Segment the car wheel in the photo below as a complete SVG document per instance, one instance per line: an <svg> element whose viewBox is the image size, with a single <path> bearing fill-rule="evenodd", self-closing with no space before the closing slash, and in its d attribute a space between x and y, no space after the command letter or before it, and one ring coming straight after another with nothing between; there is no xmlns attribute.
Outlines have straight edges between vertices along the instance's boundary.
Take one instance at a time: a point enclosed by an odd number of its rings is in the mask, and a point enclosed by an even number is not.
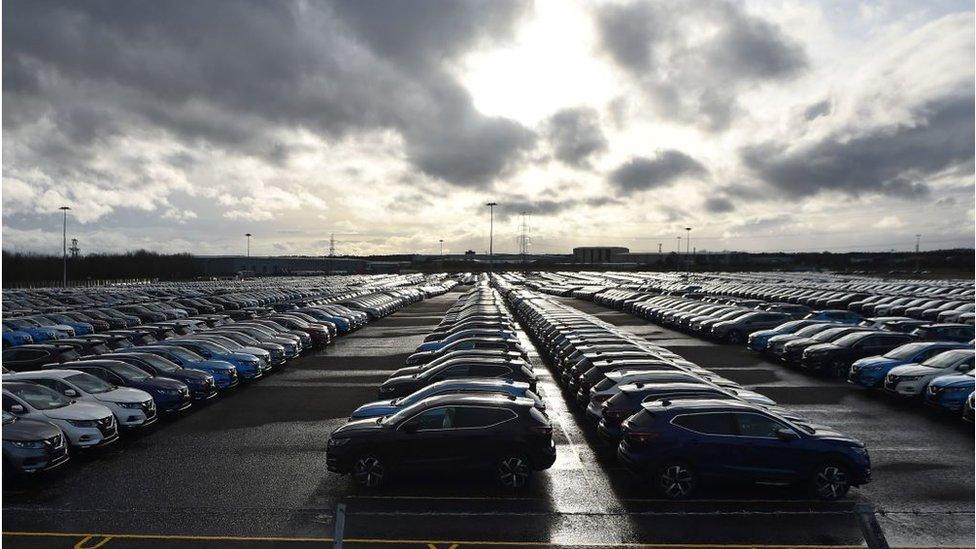
<svg viewBox="0 0 976 549"><path fill-rule="evenodd" d="M519 455L510 455L499 460L496 471L498 482L505 488L516 490L523 488L528 484L531 473L531 470L527 459Z"/></svg>
<svg viewBox="0 0 976 549"><path fill-rule="evenodd" d="M817 468L812 479L812 490L815 496L824 500L836 500L842 498L846 495L850 488L849 477L846 468L841 465L834 463L828 463Z"/></svg>
<svg viewBox="0 0 976 549"><path fill-rule="evenodd" d="M744 339L742 333L737 330L733 330L728 333L727 339L728 343L733 345L742 343Z"/></svg>
<svg viewBox="0 0 976 549"><path fill-rule="evenodd" d="M357 484L364 487L373 488L380 486L384 481L386 472L385 467L382 462L378 457L371 455L365 455L356 459L353 466L353 476Z"/></svg>
<svg viewBox="0 0 976 549"><path fill-rule="evenodd" d="M697 479L692 469L688 466L679 462L674 462L667 464L660 468L654 480L656 488L661 495L669 499L684 499L691 495L697 487Z"/></svg>

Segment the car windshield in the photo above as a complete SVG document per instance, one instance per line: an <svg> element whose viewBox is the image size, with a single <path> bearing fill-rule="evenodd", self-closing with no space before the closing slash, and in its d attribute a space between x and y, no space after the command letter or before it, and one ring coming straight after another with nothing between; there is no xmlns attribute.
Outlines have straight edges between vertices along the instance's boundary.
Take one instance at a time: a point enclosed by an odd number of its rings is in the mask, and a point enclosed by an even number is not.
<svg viewBox="0 0 976 549"><path fill-rule="evenodd" d="M907 360L913 357L924 348L925 344L917 343L910 343L896 348L883 355L886 358L900 360Z"/></svg>
<svg viewBox="0 0 976 549"><path fill-rule="evenodd" d="M825 325L817 324L808 326L796 332L796 335L802 337L809 337L828 329Z"/></svg>
<svg viewBox="0 0 976 549"><path fill-rule="evenodd" d="M205 359L198 354L190 350L176 346L172 346L165 351L183 360L191 362L197 362L202 361Z"/></svg>
<svg viewBox="0 0 976 549"><path fill-rule="evenodd" d="M237 350L242 348L243 346L239 343L225 336L219 336L216 335L212 336L207 336L215 341L220 345L229 349Z"/></svg>
<svg viewBox="0 0 976 549"><path fill-rule="evenodd" d="M96 394L108 392L114 390L116 387L92 375L85 373L79 373L65 377L65 380L79 388L86 393Z"/></svg>
<svg viewBox="0 0 976 549"><path fill-rule="evenodd" d="M110 370L120 376L127 381L143 381L151 378L151 376L142 370L134 366L124 363L119 363L117 364L113 364Z"/></svg>
<svg viewBox="0 0 976 549"><path fill-rule="evenodd" d="M151 365L161 371L169 373L173 373L178 372L181 368L176 364L162 357L147 353L140 353L137 358Z"/></svg>
<svg viewBox="0 0 976 549"><path fill-rule="evenodd" d="M15 329L29 328L33 326L31 324L22 319L10 319L6 321L3 323Z"/></svg>
<svg viewBox="0 0 976 549"><path fill-rule="evenodd" d="M966 353L948 352L943 352L923 362L922 365L930 368L943 369L954 366Z"/></svg>
<svg viewBox="0 0 976 549"><path fill-rule="evenodd" d="M405 407L393 414L382 418L381 423L385 425L395 425L417 413L424 408L424 401L422 401Z"/></svg>
<svg viewBox="0 0 976 549"><path fill-rule="evenodd" d="M820 341L830 341L836 338L843 339L846 335L850 335L845 327L840 329L829 329L819 333L814 336L813 335L813 339Z"/></svg>
<svg viewBox="0 0 976 549"><path fill-rule="evenodd" d="M30 384L23 384L4 387L16 396L25 401L32 407L38 410L47 410L61 408L71 404L71 400L48 388L40 385Z"/></svg>
<svg viewBox="0 0 976 549"><path fill-rule="evenodd" d="M224 354L229 354L232 352L223 346L210 341L194 340L192 343L201 347L208 350L213 353Z"/></svg>

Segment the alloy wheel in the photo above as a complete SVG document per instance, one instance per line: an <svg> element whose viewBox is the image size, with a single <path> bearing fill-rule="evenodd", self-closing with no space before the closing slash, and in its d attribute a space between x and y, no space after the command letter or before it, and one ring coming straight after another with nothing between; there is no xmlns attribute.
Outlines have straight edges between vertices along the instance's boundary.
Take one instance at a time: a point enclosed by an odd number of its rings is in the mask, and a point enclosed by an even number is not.
<svg viewBox="0 0 976 549"><path fill-rule="evenodd" d="M367 487L375 487L380 485L383 481L385 470L383 464L378 458L371 456L365 456L360 458L355 462L353 470L353 476L360 485Z"/></svg>
<svg viewBox="0 0 976 549"><path fill-rule="evenodd" d="M666 466L662 471L659 479L661 491L666 497L677 499L682 498L690 494L694 488L694 476L691 470L680 464L673 464Z"/></svg>
<svg viewBox="0 0 976 549"><path fill-rule="evenodd" d="M520 457L509 457L502 460L498 466L498 478L501 484L508 488L518 489L526 485L529 478L529 469L528 465L524 459Z"/></svg>
<svg viewBox="0 0 976 549"><path fill-rule="evenodd" d="M829 465L820 469L815 477L815 488L818 496L824 499L828 499L832 500L842 497L847 493L849 486L847 473L841 467L834 465Z"/></svg>

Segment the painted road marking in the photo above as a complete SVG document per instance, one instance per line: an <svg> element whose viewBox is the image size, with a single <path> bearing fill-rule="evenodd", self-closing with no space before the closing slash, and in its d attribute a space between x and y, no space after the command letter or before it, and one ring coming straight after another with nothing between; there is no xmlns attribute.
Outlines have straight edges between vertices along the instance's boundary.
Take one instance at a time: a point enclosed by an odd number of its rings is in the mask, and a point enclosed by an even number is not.
<svg viewBox="0 0 976 549"><path fill-rule="evenodd" d="M113 538L110 536L101 536L89 535L84 537L74 545L74 549L97 549L108 543Z"/></svg>

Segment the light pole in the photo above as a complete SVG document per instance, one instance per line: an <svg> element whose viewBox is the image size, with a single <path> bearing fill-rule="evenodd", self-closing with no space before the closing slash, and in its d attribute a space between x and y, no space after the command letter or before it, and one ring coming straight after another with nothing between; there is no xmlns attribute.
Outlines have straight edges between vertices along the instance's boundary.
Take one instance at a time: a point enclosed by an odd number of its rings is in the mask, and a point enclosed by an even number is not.
<svg viewBox="0 0 976 549"><path fill-rule="evenodd" d="M687 266L688 266L687 270L690 270L691 263L690 248L690 234L691 228L686 226L686 252Z"/></svg>
<svg viewBox="0 0 976 549"><path fill-rule="evenodd" d="M489 271L493 271L493 208L498 205L496 202L490 202L485 204L490 208L490 227L489 250Z"/></svg>
<svg viewBox="0 0 976 549"><path fill-rule="evenodd" d="M249 257L250 255L249 248L250 250L250 239L252 235L251 233L247 233L245 234L246 238L246 256Z"/></svg>
<svg viewBox="0 0 976 549"><path fill-rule="evenodd" d="M63 213L63 274L62 287L66 289L67 283L67 257L66 234L66 218L67 212L71 208L67 206L62 206L59 208Z"/></svg>
<svg viewBox="0 0 976 549"><path fill-rule="evenodd" d="M444 254L443 249L443 244L444 240L443 239L439 239L440 249L440 255L442 258Z"/></svg>

